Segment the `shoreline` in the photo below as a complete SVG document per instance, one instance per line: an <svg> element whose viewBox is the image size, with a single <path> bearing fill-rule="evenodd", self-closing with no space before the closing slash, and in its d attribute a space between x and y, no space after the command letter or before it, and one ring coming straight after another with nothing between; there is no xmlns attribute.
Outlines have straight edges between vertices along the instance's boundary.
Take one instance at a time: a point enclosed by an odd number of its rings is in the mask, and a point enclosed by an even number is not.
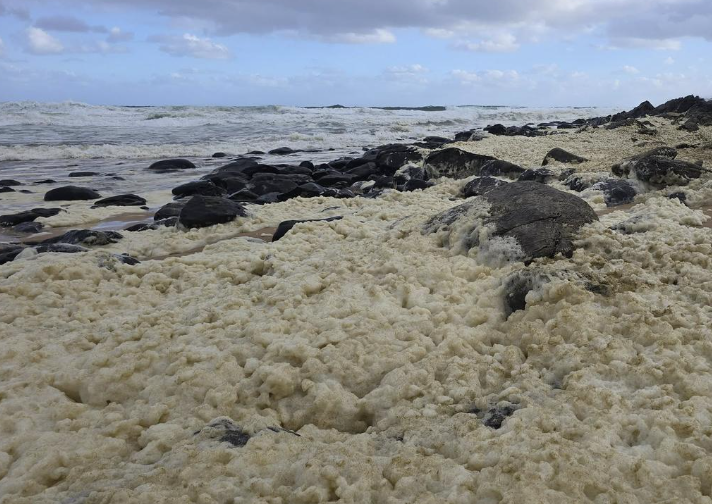
<svg viewBox="0 0 712 504"><path fill-rule="evenodd" d="M498 136L425 148L383 149L375 154L375 180L342 176L368 164L346 160L317 174L334 182L312 197L296 196L288 173L243 161L225 171L229 158L195 174L199 190L211 191L244 182L249 191L268 190L279 182L286 199L262 205L231 199L235 195L186 197L177 220L204 225L231 215L233 219L190 229L165 226L123 234L118 241L80 253L37 253L27 250L0 267L0 332L0 497L9 503L185 501L204 502L309 502L333 500L400 502L708 502L712 493L710 427L712 416L712 159L712 125L681 132L671 118L639 118L657 133L641 134L637 123L611 130L601 127L542 136ZM132 207L90 210L91 201L68 203L69 212L36 220L45 224L115 222L115 214L134 215ZM555 146L587 160L541 164ZM698 145L640 158L645 161L625 161L652 149L682 143ZM172 199L165 189L150 195L147 216ZM281 222L302 219L277 241L268 240ZM645 171L651 165L671 170L660 179ZM381 177L392 178L394 190L376 187ZM446 160L433 155L453 147L458 151ZM132 265L117 259L125 253L142 261ZM544 195L539 203L526 200L527 191ZM304 167L302 176L313 177L321 169ZM190 174L179 172L178 188ZM515 234L534 225L532 234Z"/></svg>

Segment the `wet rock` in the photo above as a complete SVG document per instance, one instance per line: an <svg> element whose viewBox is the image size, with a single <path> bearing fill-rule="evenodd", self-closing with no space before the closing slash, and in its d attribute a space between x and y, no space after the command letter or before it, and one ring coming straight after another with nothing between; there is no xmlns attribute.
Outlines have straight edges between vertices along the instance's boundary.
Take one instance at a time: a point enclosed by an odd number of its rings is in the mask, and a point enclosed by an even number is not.
<svg viewBox="0 0 712 504"><path fill-rule="evenodd" d="M223 158L227 156L227 154L223 152L217 152L213 154L212 153L212 158Z"/></svg>
<svg viewBox="0 0 712 504"><path fill-rule="evenodd" d="M17 255L19 255L23 251L25 247L20 245L0 243L0 265L13 261Z"/></svg>
<svg viewBox="0 0 712 504"><path fill-rule="evenodd" d="M281 201L282 193L278 192L270 192L261 195L252 202L255 204L260 205L276 203Z"/></svg>
<svg viewBox="0 0 712 504"><path fill-rule="evenodd" d="M504 177L515 180L525 171L525 169L515 164L506 161L494 159L483 164L480 170L479 176Z"/></svg>
<svg viewBox="0 0 712 504"><path fill-rule="evenodd" d="M585 190L590 188L595 183L600 181L600 176L596 174L593 175L589 174L572 174L562 181L563 185L576 192L581 192Z"/></svg>
<svg viewBox="0 0 712 504"><path fill-rule="evenodd" d="M546 134L546 132L534 127L527 125L521 126L512 126L506 127L501 124L495 124L484 128L489 134L499 136L528 136L526 137L542 136Z"/></svg>
<svg viewBox="0 0 712 504"><path fill-rule="evenodd" d="M172 189L172 194L179 198L184 197L191 196L196 194L210 196L222 196L227 193L225 187L219 187L209 180L200 180L198 181L194 181L182 184Z"/></svg>
<svg viewBox="0 0 712 504"><path fill-rule="evenodd" d="M148 230L154 230L158 228L157 224L142 223L138 223L132 225L125 228L124 231L131 232L140 232Z"/></svg>
<svg viewBox="0 0 712 504"><path fill-rule="evenodd" d="M688 184L692 179L696 179L701 176L703 171L702 167L696 164L673 159L666 157L654 155L623 163L612 170L614 174L620 177L628 177L633 176L657 189L661 189L673 185L683 186Z"/></svg>
<svg viewBox="0 0 712 504"><path fill-rule="evenodd" d="M601 190L604 194L604 200L608 208L633 202L634 199L637 193L636 189L630 181L621 179L609 179L598 182L590 188L594 190Z"/></svg>
<svg viewBox="0 0 712 504"><path fill-rule="evenodd" d="M353 176L356 179L367 179L369 176L374 175L379 173L379 171L375 163L376 162L367 162L355 167L347 170L345 174Z"/></svg>
<svg viewBox="0 0 712 504"><path fill-rule="evenodd" d="M244 218L247 214L243 205L229 199L219 197L195 195L185 205L181 211L179 217L179 223L188 229L205 227L232 221L239 216Z"/></svg>
<svg viewBox="0 0 712 504"><path fill-rule="evenodd" d="M477 177L467 183L462 190L462 196L467 198L484 194L495 188L508 183L492 177Z"/></svg>
<svg viewBox="0 0 712 504"><path fill-rule="evenodd" d="M484 415L483 424L488 427L496 430L500 428L506 419L512 415L516 410L516 406L509 404L503 405L492 408Z"/></svg>
<svg viewBox="0 0 712 504"><path fill-rule="evenodd" d="M255 160L247 158L242 159L238 159L220 167L219 167L212 171L210 175L219 174L226 174L231 173L235 175L242 175L244 171L249 168L255 167L259 164ZM202 177L203 180L207 177Z"/></svg>
<svg viewBox="0 0 712 504"><path fill-rule="evenodd" d="M270 193L275 193L282 194L294 190L299 184L293 180L291 180L287 177L275 177L273 176L256 182L253 180L247 187L248 190L260 196Z"/></svg>
<svg viewBox="0 0 712 504"><path fill-rule="evenodd" d="M150 165L148 168L150 170L161 173L166 173L185 170L186 169L191 169L196 167L191 161L184 159L170 159L158 161Z"/></svg>
<svg viewBox="0 0 712 504"><path fill-rule="evenodd" d="M320 185L333 187L339 185L342 187L346 187L355 181L357 177L349 174L341 173L333 173L318 178L318 182Z"/></svg>
<svg viewBox="0 0 712 504"><path fill-rule="evenodd" d="M403 184L397 186L397 190L404 192L411 192L417 190L424 190L433 185L433 183L428 181L416 179L410 179Z"/></svg>
<svg viewBox="0 0 712 504"><path fill-rule="evenodd" d="M26 222L31 222L40 217L47 218L56 215L62 210L59 208L37 208L13 214L0 215L0 226L11 227Z"/></svg>
<svg viewBox="0 0 712 504"><path fill-rule="evenodd" d="M13 186L19 186L24 185L20 182L12 179L3 179L1 180L0 181L0 186L10 187Z"/></svg>
<svg viewBox="0 0 712 504"><path fill-rule="evenodd" d="M120 195L114 196L99 200L94 203L93 207L122 206L142 206L147 204L146 199L134 194L124 194Z"/></svg>
<svg viewBox="0 0 712 504"><path fill-rule="evenodd" d="M78 171L76 172L72 172L67 175L71 178L92 177L99 175L100 175L100 173L91 171Z"/></svg>
<svg viewBox="0 0 712 504"><path fill-rule="evenodd" d="M43 243L33 247L38 253L76 253L87 252L89 249L78 245L65 243Z"/></svg>
<svg viewBox="0 0 712 504"><path fill-rule="evenodd" d="M582 225L598 220L596 214L584 200L573 195L536 182L514 182L493 189L481 196L490 206L488 215L481 224L491 229L488 241L495 239L513 240L520 249L514 257L528 263L538 257L553 257L560 253L567 257L571 256L575 248L573 242L574 235ZM445 232L450 234L450 243L456 240L458 246L467 250L476 246L482 249L484 244L479 243L478 221L468 222L473 218L468 216L471 209L480 204L479 199L466 203L435 216L424 227L423 233ZM454 228L470 230L463 236L452 236Z"/></svg>
<svg viewBox="0 0 712 504"><path fill-rule="evenodd" d="M223 189L226 194L231 194L241 190L248 186L249 181L247 176L229 172L227 173L223 173L211 174L204 176L201 180L209 182L222 189Z"/></svg>
<svg viewBox="0 0 712 504"><path fill-rule="evenodd" d="M668 195L668 198L672 199L676 199L680 201L681 203L686 204L687 198L686 193L682 192L675 192Z"/></svg>
<svg viewBox="0 0 712 504"><path fill-rule="evenodd" d="M456 133L454 140L457 142L461 142L478 141L483 139L485 135L481 131L476 129L470 130Z"/></svg>
<svg viewBox="0 0 712 504"><path fill-rule="evenodd" d="M8 193L17 192L13 188L5 186L0 186L0 193Z"/></svg>
<svg viewBox="0 0 712 504"><path fill-rule="evenodd" d="M538 169L529 169L524 171L520 176L518 180L521 181L532 181L544 184L548 183L556 179L556 175L551 170L544 168L540 168Z"/></svg>
<svg viewBox="0 0 712 504"><path fill-rule="evenodd" d="M526 309L526 295L537 286L548 281L548 277L538 273L528 268L515 272L504 280L503 300L505 317L509 317L514 312Z"/></svg>
<svg viewBox="0 0 712 504"><path fill-rule="evenodd" d="M300 152L302 151L292 149L288 147L281 147L269 151L268 153L272 155L287 155Z"/></svg>
<svg viewBox="0 0 712 504"><path fill-rule="evenodd" d="M331 188L326 188L318 183L310 182L299 186L293 190L283 195L284 200L299 197L308 198L322 196L331 196L335 195L335 190Z"/></svg>
<svg viewBox="0 0 712 504"><path fill-rule="evenodd" d="M242 189L234 193L229 196L228 199L239 202L251 202L259 198L259 195L254 193L247 189Z"/></svg>
<svg viewBox="0 0 712 504"><path fill-rule="evenodd" d="M101 198L101 194L91 189L87 188L69 185L71 186L64 186L53 189L47 192L44 197L44 201L61 201L84 200L93 200Z"/></svg>
<svg viewBox="0 0 712 504"><path fill-rule="evenodd" d="M44 240L39 243L40 245L59 244L81 245L88 246L101 246L116 243L124 237L120 233L113 231L99 231L82 229L80 230L70 230L62 235Z"/></svg>
<svg viewBox="0 0 712 504"><path fill-rule="evenodd" d="M685 122L677 129L682 130L689 132L694 132L699 131L699 126L697 122L691 119L690 119Z"/></svg>
<svg viewBox="0 0 712 504"><path fill-rule="evenodd" d="M390 145L381 146L366 153L363 157L364 159L373 160L385 175L392 175L397 170L408 163L420 161L424 158L419 151L411 146L400 144L388 144Z"/></svg>
<svg viewBox="0 0 712 504"><path fill-rule="evenodd" d="M342 219L342 216L336 216L323 219L296 220L290 220L281 222L272 238L272 242L276 242L287 234L295 225L299 223L312 222L329 222Z"/></svg>
<svg viewBox="0 0 712 504"><path fill-rule="evenodd" d="M298 165L301 167L306 168L311 171L313 171L315 167L314 168L314 164L310 161L303 161Z"/></svg>
<svg viewBox="0 0 712 504"><path fill-rule="evenodd" d="M42 223L36 222L24 222L13 227L13 229L15 232L31 234L39 233L44 226Z"/></svg>
<svg viewBox="0 0 712 504"><path fill-rule="evenodd" d="M45 180L41 180L33 182L33 185L49 184L53 184L57 182L56 181L52 179L43 179Z"/></svg>
<svg viewBox="0 0 712 504"><path fill-rule="evenodd" d="M447 148L429 155L425 161L425 166L432 177L448 177L456 179L460 179L480 174L480 170L486 162L494 160L494 157L471 153L455 148Z"/></svg>
<svg viewBox="0 0 712 504"><path fill-rule="evenodd" d="M398 170L393 178L396 184L399 185L405 184L411 180L425 181L429 180L429 176L426 169L422 167L411 165L406 165Z"/></svg>
<svg viewBox="0 0 712 504"><path fill-rule="evenodd" d="M560 148L554 148L547 153L542 163L543 166L548 164L553 161L557 161L563 163L575 164L579 164L588 161L587 159L564 150Z"/></svg>
<svg viewBox="0 0 712 504"><path fill-rule="evenodd" d="M154 215L154 221L157 221L173 217L178 217L181 211L186 204L182 202L173 202L165 205L160 208Z"/></svg>

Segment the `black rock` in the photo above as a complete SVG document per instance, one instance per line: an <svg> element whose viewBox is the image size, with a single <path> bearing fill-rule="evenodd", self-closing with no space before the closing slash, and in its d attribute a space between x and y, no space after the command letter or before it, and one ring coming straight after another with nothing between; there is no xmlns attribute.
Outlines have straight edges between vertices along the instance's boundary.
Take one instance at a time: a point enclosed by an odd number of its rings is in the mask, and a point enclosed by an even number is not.
<svg viewBox="0 0 712 504"><path fill-rule="evenodd" d="M212 174L202 177L202 181L207 181L224 190L225 194L231 194L246 188L249 182L247 176L234 173L220 173L216 174Z"/></svg>
<svg viewBox="0 0 712 504"><path fill-rule="evenodd" d="M496 124L485 127L484 130L493 135L506 135L507 133L507 129L504 125L500 124Z"/></svg>
<svg viewBox="0 0 712 504"><path fill-rule="evenodd" d="M309 169L310 171L314 170L314 164L310 161L303 161L298 165L301 167Z"/></svg>
<svg viewBox="0 0 712 504"><path fill-rule="evenodd" d="M325 186L335 186L339 185L344 186L348 186L358 178L350 174L340 173L334 173L323 176L318 179L319 184Z"/></svg>
<svg viewBox="0 0 712 504"><path fill-rule="evenodd" d="M121 254L113 254L113 257L123 264L130 265L135 265L140 264L139 260L125 253Z"/></svg>
<svg viewBox="0 0 712 504"><path fill-rule="evenodd" d="M191 169L196 167L191 161L184 159L170 159L158 161L150 165L148 169L161 173L165 173L179 171L187 169Z"/></svg>
<svg viewBox="0 0 712 504"><path fill-rule="evenodd" d="M462 190L462 196L467 198L484 194L495 188L508 183L492 177L477 177L467 183Z"/></svg>
<svg viewBox="0 0 712 504"><path fill-rule="evenodd" d="M17 192L13 188L5 186L0 186L0 193L6 193Z"/></svg>
<svg viewBox="0 0 712 504"><path fill-rule="evenodd" d="M699 97L692 95L687 96L670 100L655 108L652 115L676 114L680 114L688 112L692 108L697 105L704 104L705 100Z"/></svg>
<svg viewBox="0 0 712 504"><path fill-rule="evenodd" d="M517 311L524 310L526 306L526 296L535 286L544 282L549 281L547 277L539 274L527 268L516 272L511 275L504 280L503 300L505 317L509 317L513 313Z"/></svg>
<svg viewBox="0 0 712 504"><path fill-rule="evenodd" d="M681 203L686 204L687 197L685 193L683 192L676 192L668 195L668 198L673 199L678 199Z"/></svg>
<svg viewBox="0 0 712 504"><path fill-rule="evenodd" d="M292 191L298 187L297 183L287 178L277 177L273 177L269 180L255 182L251 182L247 187L248 190L259 196L265 195L271 193L283 194Z"/></svg>
<svg viewBox="0 0 712 504"><path fill-rule="evenodd" d="M23 189L19 190L18 192L25 194L33 194L34 192L29 190Z"/></svg>
<svg viewBox="0 0 712 504"><path fill-rule="evenodd" d="M33 182L33 185L48 184L52 184L56 183L56 181L51 179L43 179L45 180L41 180Z"/></svg>
<svg viewBox="0 0 712 504"><path fill-rule="evenodd" d="M444 137L436 136L428 136L423 139L423 142L433 144L444 144L449 143L452 141L449 139Z"/></svg>
<svg viewBox="0 0 712 504"><path fill-rule="evenodd" d="M59 208L37 208L25 211L14 214L0 215L0 226L11 227L26 222L31 222L40 217L50 217L56 215L62 210Z"/></svg>
<svg viewBox="0 0 712 504"><path fill-rule="evenodd" d="M398 190L406 192L410 192L416 190L422 190L432 186L434 184L424 180L416 179L410 179L403 184L398 186Z"/></svg>
<svg viewBox="0 0 712 504"><path fill-rule="evenodd" d="M251 202L257 199L260 196L256 194L247 189L242 189L230 195L229 195L228 199L239 202Z"/></svg>
<svg viewBox="0 0 712 504"><path fill-rule="evenodd" d="M157 223L150 224L148 223L138 223L132 225L125 228L124 231L133 232L139 232L149 230L154 230L158 228Z"/></svg>
<svg viewBox="0 0 712 504"><path fill-rule="evenodd" d="M282 193L278 192L270 192L261 195L253 201L254 204L261 205L267 204L276 203L281 201Z"/></svg>
<svg viewBox="0 0 712 504"><path fill-rule="evenodd" d="M13 227L13 230L17 232L24 233L32 234L39 233L44 226L42 223L36 222L24 222Z"/></svg>
<svg viewBox="0 0 712 504"><path fill-rule="evenodd" d="M548 164L552 161L557 161L563 163L577 164L582 163L588 161L587 159L571 153L564 150L560 148L554 148L547 153L542 163L543 166Z"/></svg>
<svg viewBox="0 0 712 504"><path fill-rule="evenodd" d="M481 140L485 137L482 132L476 129L470 130L456 133L454 139L457 142L462 142L477 141Z"/></svg>
<svg viewBox="0 0 712 504"><path fill-rule="evenodd" d="M630 181L621 179L608 179L597 183L592 186L591 189L603 191L604 195L604 200L607 206L610 207L631 203L634 199L637 193L636 189Z"/></svg>
<svg viewBox="0 0 712 504"><path fill-rule="evenodd" d="M492 226L494 230L490 237L514 238L522 250L520 259L527 263L538 257L553 257L559 253L570 258L574 251L573 236L582 225L598 220L596 214L584 200L573 195L536 182L514 182L493 189L482 196L490 205L489 214L482 224ZM474 200L437 215L425 225L423 233L432 233L442 231L452 233L452 226L461 219L468 219L468 212L478 202ZM465 236L454 236L461 240L457 245L466 249L481 245L478 240L479 233L475 221L472 231Z"/></svg>
<svg viewBox="0 0 712 504"><path fill-rule="evenodd" d="M294 220L290 220L281 222L272 238L272 242L276 242L280 239L298 223L313 222L328 222L342 219L342 216L336 216L323 219Z"/></svg>
<svg viewBox="0 0 712 504"><path fill-rule="evenodd" d="M269 151L269 154L274 155L287 155L299 152L301 152L302 151L292 149L288 147L280 147L282 148L277 148Z"/></svg>
<svg viewBox="0 0 712 504"><path fill-rule="evenodd" d="M655 109L655 108L649 101L645 101L630 111L618 113L613 115L610 120L613 122L617 122L624 121L630 119L637 119L643 117L647 115L652 115Z"/></svg>
<svg viewBox="0 0 712 504"><path fill-rule="evenodd" d="M86 171L80 171L76 172L72 172L67 175L71 178L88 177L90 177L100 175L98 172Z"/></svg>
<svg viewBox="0 0 712 504"><path fill-rule="evenodd" d="M32 247L39 253L79 253L88 251L88 249L84 247L78 245L65 243L43 243Z"/></svg>
<svg viewBox="0 0 712 504"><path fill-rule="evenodd" d="M24 185L20 182L12 179L4 179L0 180L0 186L4 186L8 187L13 186L17 186Z"/></svg>
<svg viewBox="0 0 712 504"><path fill-rule="evenodd" d="M120 233L113 231L99 231L83 229L81 230L72 230L67 232L62 235L41 241L39 245L60 244L80 245L91 246L102 246L118 242L123 237Z"/></svg>
<svg viewBox="0 0 712 504"><path fill-rule="evenodd" d="M700 126L712 126L712 99L707 101L699 101L687 110L686 117L689 121L693 121Z"/></svg>
<svg viewBox="0 0 712 504"><path fill-rule="evenodd" d="M218 197L195 195L185 205L181 211L179 217L179 223L187 228L197 228L210 226L222 223L230 222L239 216L244 217L247 213L242 205L229 199Z"/></svg>
<svg viewBox="0 0 712 504"><path fill-rule="evenodd" d="M456 179L460 179L480 174L480 170L484 164L495 159L490 156L470 153L456 148L447 148L431 154L425 159L425 166L433 177L448 177Z"/></svg>
<svg viewBox="0 0 712 504"><path fill-rule="evenodd" d="M225 187L219 187L209 180L200 180L186 183L178 186L172 189L172 194L179 198L184 197L191 196L196 194L210 196L222 196L227 193Z"/></svg>
<svg viewBox="0 0 712 504"><path fill-rule="evenodd" d="M499 407L491 408L485 415L483 421L484 425L496 430L500 428L507 417L511 416L517 409L512 405L504 405Z"/></svg>
<svg viewBox="0 0 712 504"><path fill-rule="evenodd" d="M93 207L122 206L142 206L147 204L146 199L134 194L123 194L102 199L95 202Z"/></svg>
<svg viewBox="0 0 712 504"><path fill-rule="evenodd" d="M362 158L368 160L375 161L377 166L387 175L392 175L397 170L409 162L415 162L420 161L424 158L419 151L411 146L400 144L388 144L390 145L381 146L366 153Z"/></svg>
<svg viewBox="0 0 712 504"><path fill-rule="evenodd" d="M93 200L101 198L101 194L91 189L77 186L63 186L51 190L46 193L44 197L44 201L60 201L83 200Z"/></svg>
<svg viewBox="0 0 712 504"><path fill-rule="evenodd" d="M227 156L227 154L223 152L217 152L212 155L212 158L223 158Z"/></svg>
<svg viewBox="0 0 712 504"><path fill-rule="evenodd" d="M690 132L695 132L699 130L699 126L697 122L696 123L693 119L689 119L678 128L678 129Z"/></svg>
<svg viewBox="0 0 712 504"><path fill-rule="evenodd" d="M347 170L345 173L352 176L356 179L362 180L367 178L372 175L380 173L375 163L375 162L367 162Z"/></svg>
<svg viewBox="0 0 712 504"><path fill-rule="evenodd" d="M17 255L19 255L25 247L20 245L8 244L0 243L0 265L13 261Z"/></svg>
<svg viewBox="0 0 712 504"><path fill-rule="evenodd" d="M525 169L515 164L506 161L494 159L486 162L481 167L479 175L484 176L504 177L515 180L525 171Z"/></svg>
<svg viewBox="0 0 712 504"><path fill-rule="evenodd" d="M244 170L248 168L254 167L258 165L257 161L247 158L242 159L238 159L220 167L212 171L210 175L219 174L226 174L230 173L234 175L242 175ZM201 177L204 179L207 177Z"/></svg>
<svg viewBox="0 0 712 504"><path fill-rule="evenodd" d="M173 217L178 217L185 204L181 202L173 202L165 205L160 208L154 215L154 221L157 221Z"/></svg>
<svg viewBox="0 0 712 504"><path fill-rule="evenodd" d="M612 169L614 175L621 177L629 177L632 173L637 179L649 184L655 188L661 189L673 185L683 186L688 184L690 180L699 178L702 174L703 170L701 166L691 163L685 161L681 161L658 155L650 155L642 158L625 162L620 165L616 166Z"/></svg>
<svg viewBox="0 0 712 504"><path fill-rule="evenodd" d="M330 188L328 189L314 182L310 182L299 186L293 190L283 195L283 200L299 197L309 198L327 195L327 193L331 193L335 191Z"/></svg>
<svg viewBox="0 0 712 504"><path fill-rule="evenodd" d="M428 181L429 179L429 174L425 168L412 165L407 165L398 170L395 175L394 178L395 183L399 185L406 184L409 180Z"/></svg>
<svg viewBox="0 0 712 504"><path fill-rule="evenodd" d="M518 180L521 181L532 181L540 183L545 184L554 180L557 176L551 170L544 168L539 168L537 169L529 169L524 171L520 176Z"/></svg>

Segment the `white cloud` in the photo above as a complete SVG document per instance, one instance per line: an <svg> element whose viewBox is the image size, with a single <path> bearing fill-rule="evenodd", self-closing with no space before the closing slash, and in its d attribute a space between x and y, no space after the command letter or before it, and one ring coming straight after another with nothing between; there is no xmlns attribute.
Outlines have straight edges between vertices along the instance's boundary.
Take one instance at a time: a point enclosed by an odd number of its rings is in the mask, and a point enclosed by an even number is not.
<svg viewBox="0 0 712 504"><path fill-rule="evenodd" d="M0 56L1 58L4 54L5 47L2 38L0 38Z"/></svg>
<svg viewBox="0 0 712 504"><path fill-rule="evenodd" d="M180 37L168 37L162 36L156 37L152 37L148 40L155 42L161 42L160 50L174 56L186 56L203 59L227 59L231 57L229 49L224 45L212 42L209 38L200 38L191 34L187 33Z"/></svg>
<svg viewBox="0 0 712 504"><path fill-rule="evenodd" d="M122 31L119 27L112 27L109 31L107 38L107 42L111 43L131 41L135 35L131 32L126 32Z"/></svg>
<svg viewBox="0 0 712 504"><path fill-rule="evenodd" d="M459 69L451 71L452 78L453 77L458 81L463 84L473 84L481 81L483 79L475 72L470 72Z"/></svg>
<svg viewBox="0 0 712 504"><path fill-rule="evenodd" d="M31 53L40 55L53 54L59 54L64 51L64 47L61 42L40 28L35 27L31 27L26 30L26 35L28 44L28 48Z"/></svg>
<svg viewBox="0 0 712 504"><path fill-rule="evenodd" d="M623 67L623 71L628 74L633 75L639 74L640 72L636 67L628 65L626 65Z"/></svg>
<svg viewBox="0 0 712 504"><path fill-rule="evenodd" d="M664 64L668 65L672 65L676 62L675 61L672 57L668 56L664 61Z"/></svg>
<svg viewBox="0 0 712 504"><path fill-rule="evenodd" d="M398 81L405 83L415 83L424 84L428 83L428 79L426 75L429 73L429 69L419 64L412 64L414 65L398 66L394 66L387 68L384 74L389 80Z"/></svg>
<svg viewBox="0 0 712 504"><path fill-rule="evenodd" d="M478 42L462 41L457 42L452 46L458 49L475 52L511 52L518 49L519 45L515 36L511 34L501 34L492 39L479 41Z"/></svg>
<svg viewBox="0 0 712 504"><path fill-rule="evenodd" d="M394 43L396 39L395 35L386 29L376 29L371 32L365 33L357 33L353 32L345 33L341 33L325 38L328 40L335 42L351 44L371 44Z"/></svg>
<svg viewBox="0 0 712 504"><path fill-rule="evenodd" d="M455 31L442 28L427 28L423 31L426 35L433 38L446 39L452 38L456 35Z"/></svg>

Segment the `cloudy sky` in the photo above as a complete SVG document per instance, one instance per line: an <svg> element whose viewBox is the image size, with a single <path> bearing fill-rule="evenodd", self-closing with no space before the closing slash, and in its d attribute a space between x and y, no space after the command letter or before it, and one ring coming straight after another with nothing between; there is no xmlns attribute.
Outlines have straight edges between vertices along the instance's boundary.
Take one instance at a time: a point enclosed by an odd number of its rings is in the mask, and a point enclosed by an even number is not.
<svg viewBox="0 0 712 504"><path fill-rule="evenodd" d="M327 105L337 103L352 105L497 104L541 106L632 106L647 98L654 103L689 93L712 97L712 0L0 0L0 100L77 101L100 104Z"/></svg>

